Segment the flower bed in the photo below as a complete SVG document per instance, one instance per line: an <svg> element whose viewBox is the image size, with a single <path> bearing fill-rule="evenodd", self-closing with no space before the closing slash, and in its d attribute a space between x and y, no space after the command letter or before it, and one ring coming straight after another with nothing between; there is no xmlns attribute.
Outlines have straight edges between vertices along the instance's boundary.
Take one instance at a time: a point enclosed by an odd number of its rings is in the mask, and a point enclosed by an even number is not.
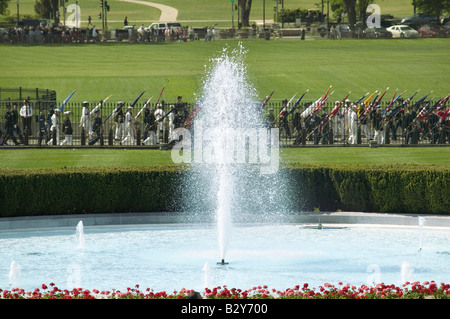
<svg viewBox="0 0 450 319"><path fill-rule="evenodd" d="M211 299L450 299L450 284L443 283L439 285L432 281L421 282L407 282L400 287L393 285L387 285L383 283L372 286L363 285L359 287L353 286L339 282L337 286L327 283L317 288L309 288L308 284L300 285L281 291L273 288L269 289L266 285L244 290L234 288L229 289L225 286L221 286L210 289L206 288L204 292L200 294L192 290L183 288L179 291L168 293L164 291L154 292L149 288L141 291L138 284L133 288L127 288L124 292L113 289L109 291L90 290L81 288L75 288L71 290L61 290L53 283L48 286L44 284L40 287L28 292L20 288L14 288L10 290L0 290L0 298L5 299L190 299L194 298Z"/></svg>

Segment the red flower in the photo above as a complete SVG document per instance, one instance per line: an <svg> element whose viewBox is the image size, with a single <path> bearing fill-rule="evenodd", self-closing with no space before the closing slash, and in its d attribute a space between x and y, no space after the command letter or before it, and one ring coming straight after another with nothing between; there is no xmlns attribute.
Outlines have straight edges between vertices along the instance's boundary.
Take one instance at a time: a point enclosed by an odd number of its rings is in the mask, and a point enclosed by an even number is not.
<svg viewBox="0 0 450 319"><path fill-rule="evenodd" d="M44 284L42 284L42 289L46 290L48 287Z"/></svg>

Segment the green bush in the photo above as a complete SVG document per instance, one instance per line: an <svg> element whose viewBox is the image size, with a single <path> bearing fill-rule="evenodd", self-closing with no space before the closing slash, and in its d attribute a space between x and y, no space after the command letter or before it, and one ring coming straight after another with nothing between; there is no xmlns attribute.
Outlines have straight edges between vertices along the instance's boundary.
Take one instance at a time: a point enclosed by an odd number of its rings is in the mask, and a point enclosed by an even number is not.
<svg viewBox="0 0 450 319"><path fill-rule="evenodd" d="M157 212L189 210L204 210L209 205L205 195L209 192L210 184L203 182L196 183L194 191L188 191L185 183L187 171L179 167L164 166L148 168L100 168L0 171L0 217L67 214L134 212ZM345 211L436 214L448 214L450 210L450 170L440 167L404 167L400 166L384 167L354 166L324 166L305 165L281 168L279 173L273 177L273 181L285 177L287 185L282 190L287 193L292 211L332 211L341 210ZM263 196L265 201L258 200L261 194L254 194L247 184L248 180L239 186L239 192L246 192L249 198L249 209L258 210L262 203L267 204L263 209L276 207L276 201L268 204L267 199L272 196L270 190ZM182 200L193 194L197 194L191 204L196 207L187 207ZM249 179L262 178L255 175L250 175Z"/></svg>

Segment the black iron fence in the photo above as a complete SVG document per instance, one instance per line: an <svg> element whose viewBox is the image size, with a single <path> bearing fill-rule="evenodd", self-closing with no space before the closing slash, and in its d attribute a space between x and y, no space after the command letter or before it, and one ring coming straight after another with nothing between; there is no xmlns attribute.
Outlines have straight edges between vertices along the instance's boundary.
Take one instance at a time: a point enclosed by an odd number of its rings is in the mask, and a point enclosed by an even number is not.
<svg viewBox="0 0 450 319"><path fill-rule="evenodd" d="M40 106L49 107L50 103L56 103L56 91L47 89L33 88L33 89L18 87L20 88L0 88L0 101L12 103L22 103L25 99L31 102L36 106Z"/></svg>
<svg viewBox="0 0 450 319"><path fill-rule="evenodd" d="M387 144L450 144L450 121L448 120L441 125L442 130L437 130L435 124L428 121L418 121L413 127L405 120L403 112L390 121L384 120L381 130L377 130L371 118L366 123L356 120L356 131L351 129L355 127L355 123L350 123L348 116L343 115L334 117L325 126L307 119L296 122L297 117L295 113L304 111L311 101L306 100L297 111L289 115L287 122L283 123L278 116L282 108L282 101L271 100L265 109L265 117L271 108L275 117L275 126L279 128L281 145L321 145L364 144L368 145ZM75 101L67 103L59 116L59 130L50 131L52 108L60 105L39 99L31 99L30 104L33 114L29 130L25 120L19 114L14 134L18 141L23 140L23 145L36 146L55 146L59 145L72 146L89 146L92 138L97 137L89 134L89 130L82 127L81 122L83 101ZM127 146L154 147L171 141L169 122L167 117L158 128L156 133L157 145L152 142L143 144L149 134L148 128L144 123L144 115L134 119L138 112L143 108L145 101L135 104L132 114L134 120L130 133L112 117L104 123L101 138L93 146ZM4 137L4 128L6 105L16 105L18 114L24 102L20 99L0 101L0 129ZM44 115L48 121L47 131L48 135L40 143L39 126L39 108L43 108ZM107 101L101 105L99 114L104 122L112 113L117 106L116 102ZM73 132L70 141L65 141L66 137L63 128L63 123L68 110ZM333 109L334 103L328 101L318 115L322 117ZM161 101L162 112L168 112L175 101ZM190 114L195 108L195 103L188 102L184 105ZM100 101L89 101L90 112ZM91 124L94 120L95 114L90 114ZM8 138L7 144L13 144L13 140ZM125 114L127 109L126 105L122 108ZM155 108L154 104L150 103L149 108ZM381 109L388 105L382 102Z"/></svg>

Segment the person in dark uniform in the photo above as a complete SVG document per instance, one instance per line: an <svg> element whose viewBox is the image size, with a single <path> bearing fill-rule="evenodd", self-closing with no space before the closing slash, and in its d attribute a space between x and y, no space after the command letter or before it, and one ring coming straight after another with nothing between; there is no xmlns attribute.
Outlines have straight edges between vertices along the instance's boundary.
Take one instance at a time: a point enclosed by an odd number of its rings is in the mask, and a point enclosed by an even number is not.
<svg viewBox="0 0 450 319"><path fill-rule="evenodd" d="M183 108L178 108L177 111L177 115L176 113L174 124L176 129L177 128L183 127L184 121L186 117L185 118L185 114Z"/></svg>
<svg viewBox="0 0 450 319"><path fill-rule="evenodd" d="M23 144L24 140L21 130L18 124L19 113L17 109L17 103L14 103L11 111L13 115L13 130L17 135L19 144Z"/></svg>
<svg viewBox="0 0 450 319"><path fill-rule="evenodd" d="M330 133L331 129L330 128L330 124L328 120L325 120L325 119L327 115L327 109L328 108L324 107L324 111L322 114L321 119L322 135L321 143L324 144L331 144L330 141Z"/></svg>
<svg viewBox="0 0 450 319"><path fill-rule="evenodd" d="M41 146L42 144L43 139L45 144L46 143L48 142L47 120L47 119L44 112L45 112L45 108L41 107L39 109L38 121L39 125L38 145Z"/></svg>
<svg viewBox="0 0 450 319"><path fill-rule="evenodd" d="M14 134L13 114L11 111L11 106L7 103L4 118L4 127L5 131L3 133L2 140L1 138L0 145L7 145L8 138L9 139L10 139L15 143L13 144L18 145L18 143Z"/></svg>
<svg viewBox="0 0 450 319"><path fill-rule="evenodd" d="M70 119L70 111L68 111L64 112L65 116L62 126L62 130L65 135L65 138L63 142L61 142L61 145L66 145L64 144L73 145L73 132L72 125Z"/></svg>
<svg viewBox="0 0 450 319"><path fill-rule="evenodd" d="M320 112L316 109L310 117L310 123L312 130L313 137L314 143L315 145L319 144L319 142L321 138L321 133L320 128L321 118L318 113Z"/></svg>
<svg viewBox="0 0 450 319"><path fill-rule="evenodd" d="M280 121L280 125L285 131L286 137L290 139L291 138L290 129L288 121L288 115L287 102L288 102L286 99L282 101L282 109L279 115Z"/></svg>
<svg viewBox="0 0 450 319"><path fill-rule="evenodd" d="M114 117L114 122L116 123L115 138L116 141L120 141L124 139L125 137L125 130L124 115L123 108L121 108ZM119 103L123 103L118 101L118 105L120 105Z"/></svg>
<svg viewBox="0 0 450 319"><path fill-rule="evenodd" d="M144 135L145 139L142 145L149 145L147 144L155 145L157 144L157 140L156 136L157 126L155 114L155 110L156 109L152 108L145 115L144 121L145 125L145 130Z"/></svg>
<svg viewBox="0 0 450 319"><path fill-rule="evenodd" d="M95 111L95 116L93 124L93 132L92 137L89 142L89 145L93 145L98 141L100 140L100 145L103 145L103 126L102 119L100 115L100 111L99 109Z"/></svg>
<svg viewBox="0 0 450 319"><path fill-rule="evenodd" d="M269 108L268 110L269 112L266 118L266 127L269 128L274 128L276 124L275 121L274 110L273 108Z"/></svg>
<svg viewBox="0 0 450 319"><path fill-rule="evenodd" d="M177 99L177 103L175 105L175 110L176 114L178 114L180 109L182 110L182 115L185 117L183 118L188 118L189 116L189 112L186 107L186 104L182 101L182 97L180 96L178 96Z"/></svg>

